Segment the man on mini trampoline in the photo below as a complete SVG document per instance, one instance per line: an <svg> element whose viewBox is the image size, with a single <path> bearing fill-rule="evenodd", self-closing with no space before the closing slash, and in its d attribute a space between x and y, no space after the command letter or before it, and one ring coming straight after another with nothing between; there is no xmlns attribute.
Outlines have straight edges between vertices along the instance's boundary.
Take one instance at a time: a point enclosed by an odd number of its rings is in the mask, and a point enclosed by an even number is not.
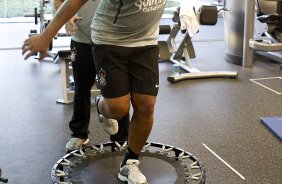
<svg viewBox="0 0 282 184"><path fill-rule="evenodd" d="M154 108L159 87L159 78L158 63L159 51L157 43L157 38L159 31L159 23L167 0L101 0L92 22L91 28L92 32L91 36L93 44L92 48L93 52L98 84L100 86L102 95L96 98L97 112L107 118L120 120L129 113L131 103L133 108L133 113L129 129L128 146L124 159L121 164L118 178L122 181L126 181L130 184L143 184L147 183L147 179L141 172L138 167L139 163L138 158L142 149L148 138L153 125ZM53 19L42 34L26 39L22 47L22 52L26 55L25 60L39 51L41 61L46 54L50 42L60 29L79 9L88 0L67 0L56 13Z"/></svg>
<svg viewBox="0 0 282 184"><path fill-rule="evenodd" d="M76 15L71 18L65 25L66 32L72 36L70 45L71 49L71 61L75 86L74 90L75 92L74 96L73 113L72 117L69 123L69 127L72 133L70 139L66 145L66 151L70 152L78 149L89 142L88 135L90 133L89 128L91 104L91 89L95 81L96 74L93 57L91 39L91 31L90 26L95 12L99 4L100 0L88 1L80 8ZM128 139L129 119L129 113L125 117L117 121L109 118L105 119L101 114L99 117L103 128L110 136L110 141L125 141ZM54 0L54 7L56 12L65 0Z"/></svg>

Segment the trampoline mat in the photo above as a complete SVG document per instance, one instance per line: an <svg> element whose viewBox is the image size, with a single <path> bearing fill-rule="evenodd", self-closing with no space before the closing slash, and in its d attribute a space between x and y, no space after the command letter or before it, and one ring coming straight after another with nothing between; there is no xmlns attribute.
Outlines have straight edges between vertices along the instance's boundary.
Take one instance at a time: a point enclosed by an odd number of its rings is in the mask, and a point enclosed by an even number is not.
<svg viewBox="0 0 282 184"><path fill-rule="evenodd" d="M260 120L262 124L263 124L275 135L282 141L282 117L262 117Z"/></svg>
<svg viewBox="0 0 282 184"><path fill-rule="evenodd" d="M72 175L72 179L73 183L94 184L103 184L101 183L110 184L122 184L123 182L119 181L117 177L118 172L120 164L124 156L124 152L116 151L90 157L82 163L77 166L73 168ZM153 153L147 152L142 154L139 159L141 163L139 167L142 172L146 177L150 184L166 184L183 183L184 170L181 164L177 161L169 158L164 155L158 155Z"/></svg>
<svg viewBox="0 0 282 184"><path fill-rule="evenodd" d="M106 143L102 143L98 145L88 146L82 149L71 152L59 159L52 169L51 174L52 180L54 184L62 183L83 184L121 184L117 177L120 165L124 157L125 151L127 147L127 142L121 142L122 144L115 142L108 142ZM188 184L204 184L206 177L206 169L200 160L190 153L181 149L159 143L151 142L147 142L143 148L139 159L141 162L140 169L147 179L150 184L178 184L183 183Z"/></svg>

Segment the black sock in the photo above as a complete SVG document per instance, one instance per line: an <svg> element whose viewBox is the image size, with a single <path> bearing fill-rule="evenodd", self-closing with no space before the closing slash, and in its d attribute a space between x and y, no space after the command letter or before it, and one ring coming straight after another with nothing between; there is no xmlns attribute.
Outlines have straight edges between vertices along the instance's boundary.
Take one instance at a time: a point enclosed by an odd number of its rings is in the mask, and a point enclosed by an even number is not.
<svg viewBox="0 0 282 184"><path fill-rule="evenodd" d="M122 168L125 164L126 165L127 160L129 159L133 159L138 160L139 156L139 155L135 153L128 147L123 161L121 165Z"/></svg>
<svg viewBox="0 0 282 184"><path fill-rule="evenodd" d="M113 141L127 141L128 139L129 127L130 119L129 119L130 117L129 112L125 117L120 120L118 120L118 123L119 129L117 134L113 135L110 136L110 140Z"/></svg>

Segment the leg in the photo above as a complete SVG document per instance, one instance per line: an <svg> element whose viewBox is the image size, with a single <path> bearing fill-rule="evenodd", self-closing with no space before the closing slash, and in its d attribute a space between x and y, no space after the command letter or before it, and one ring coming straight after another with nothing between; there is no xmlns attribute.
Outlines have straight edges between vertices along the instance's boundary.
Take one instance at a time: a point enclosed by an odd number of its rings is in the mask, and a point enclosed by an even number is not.
<svg viewBox="0 0 282 184"><path fill-rule="evenodd" d="M119 141L123 142L128 140L129 131L130 119L130 114L128 113L127 115L122 118L123 119L118 120L118 128L119 126L118 133L114 135L112 135L110 136L110 140L114 142L116 142L114 141L121 142Z"/></svg>
<svg viewBox="0 0 282 184"><path fill-rule="evenodd" d="M159 81L158 58L159 54L157 46L147 46L138 49L138 52L134 53L130 56L129 69L131 76L130 81L131 101L133 108L133 115L131 121L129 135L129 147L135 154L139 155L148 138L152 128L153 122L153 118L154 108L158 91Z"/></svg>
<svg viewBox="0 0 282 184"><path fill-rule="evenodd" d="M138 159L139 155L149 136L153 125L154 112L154 108L158 91L159 84L158 63L158 57L159 55L157 46L144 46L146 47L136 48L136 49L129 58L129 65L128 69L130 77L129 81L129 85L131 97L131 101L133 108L133 114L130 125L129 137L128 144L128 148L124 159L121 165L120 171L117 177L122 181L126 181L129 183L147 183L147 179L141 172L138 168L139 163Z"/></svg>
<svg viewBox="0 0 282 184"><path fill-rule="evenodd" d="M91 45L72 41L71 44L71 48L74 55L74 59L72 62L73 70L75 85L75 90L73 112L73 116L69 124L70 128L73 132L72 137L84 138L84 139L88 137L89 132L88 128L90 119L91 95L91 89L94 83L95 79L95 70L93 58L92 54Z"/></svg>
<svg viewBox="0 0 282 184"><path fill-rule="evenodd" d="M133 115L131 121L130 127L128 144L130 149L136 154L140 154L140 153L148 138L152 128L153 122L154 106L156 101L156 97L154 96L144 95L136 93L132 93L132 105L134 110Z"/></svg>
<svg viewBox="0 0 282 184"><path fill-rule="evenodd" d="M90 102L91 94L91 89L94 83L95 79L95 72L94 61L93 61L91 45L82 43L76 42L72 40L71 43L71 48L73 56L74 56L72 62L74 79L75 83L75 91L73 109L73 115L71 120L69 123L70 130L72 131L72 138L66 146L67 152L72 150L77 149L88 139L89 130L88 129L90 118L90 114L91 100Z"/></svg>
<svg viewBox="0 0 282 184"><path fill-rule="evenodd" d="M107 45L94 45L93 48L94 58L98 82L103 96L97 106L101 114L108 118L121 119L129 112L130 104L130 99L134 109L129 135L129 146L123 162L122 162L118 178L123 181L127 181L130 183L147 183L146 177L142 174L138 168L139 163L138 157L151 131L153 122L153 114L156 97L158 89L158 46L149 46L137 48L113 46Z"/></svg>
<svg viewBox="0 0 282 184"><path fill-rule="evenodd" d="M126 54L126 52L118 52L121 50L117 49L118 53L114 53L114 57L111 49L114 48L114 52L116 48L115 46L95 45L94 43L93 48L93 54L96 67L97 76L97 80L96 84L101 90L102 97L96 98L96 102L99 119L102 124L102 126L107 133L112 136L109 138L113 141L122 141L127 140L128 134L129 117L130 99L128 85L128 76L126 64L127 60L123 60L123 54ZM118 127L121 127L118 132L113 133L115 129L115 123L118 119Z"/></svg>
<svg viewBox="0 0 282 184"><path fill-rule="evenodd" d="M110 126L111 127L107 126L103 128L110 136L110 140L113 141L128 141L129 127L130 122L129 117L130 101L130 97L131 96L127 95L122 97L116 98L105 98L101 97L97 106L99 114L100 112L103 116L112 118L117 120L118 124L118 131L116 134L112 134L113 130L106 130L109 129L115 129L114 127Z"/></svg>
<svg viewBox="0 0 282 184"><path fill-rule="evenodd" d="M129 138L128 137L129 115L128 108L126 108L128 102L129 103L125 96L117 98L113 98L109 99L110 98L104 98L100 95L98 95L95 99L97 111L98 113L98 117L102 127L107 134L110 135L110 140L113 141L125 141ZM123 112L127 112L127 115L122 115ZM118 105L121 104L123 105ZM117 110L112 110L115 109ZM114 118L109 118L112 117Z"/></svg>
<svg viewBox="0 0 282 184"><path fill-rule="evenodd" d="M130 97L128 93L127 95L115 98L106 98L102 97L99 102L98 107L100 113L106 117L119 120L120 119L121 119L126 115L128 114L130 107Z"/></svg>

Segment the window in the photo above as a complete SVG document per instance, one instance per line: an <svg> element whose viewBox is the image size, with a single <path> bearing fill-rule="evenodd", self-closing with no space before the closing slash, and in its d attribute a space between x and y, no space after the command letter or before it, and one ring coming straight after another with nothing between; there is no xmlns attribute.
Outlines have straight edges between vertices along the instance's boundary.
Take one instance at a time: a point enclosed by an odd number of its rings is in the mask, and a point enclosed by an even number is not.
<svg viewBox="0 0 282 184"><path fill-rule="evenodd" d="M50 0L26 0L22 1L16 0L0 0L0 22L13 22L22 21L24 18L24 21L34 21L35 9L36 7L39 14L41 7L44 12L44 14L52 14L52 1Z"/></svg>
<svg viewBox="0 0 282 184"><path fill-rule="evenodd" d="M173 13L176 9L176 7L180 4L181 0L167 0L166 9L165 7L163 18L171 18L173 14Z"/></svg>

